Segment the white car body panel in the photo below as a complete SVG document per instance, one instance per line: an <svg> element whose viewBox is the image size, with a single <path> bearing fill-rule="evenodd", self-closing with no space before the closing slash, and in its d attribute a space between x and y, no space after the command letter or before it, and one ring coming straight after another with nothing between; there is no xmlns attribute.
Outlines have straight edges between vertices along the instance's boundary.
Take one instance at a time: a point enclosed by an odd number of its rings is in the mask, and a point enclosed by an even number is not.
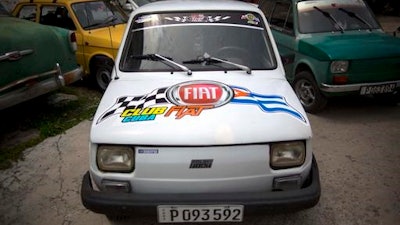
<svg viewBox="0 0 400 225"><path fill-rule="evenodd" d="M305 178L310 169L312 151L310 142L307 142L307 162L301 167L280 171L274 171L269 166L269 143L273 142L299 140L310 140L312 135L310 125L305 114L286 80L279 77L277 72L269 71L274 78L270 78L265 71L254 71L250 76L243 71L227 72L195 72L190 77L185 72L152 74L135 74L134 78L126 74L121 75L118 80L111 83L102 100L93 122L90 136L93 143L121 144L135 146L142 146L135 149L136 155L135 172L129 175L120 174L122 180L129 180L133 191L139 193L233 192L271 190L273 178L277 175L282 176L298 174ZM241 87L267 95L284 96L289 108L302 117L297 117L284 111L272 112L265 112L257 104L240 104L228 103L220 107L203 110L199 116L186 115L179 119L173 114L167 117L158 114L153 121L131 122L123 123L122 111L103 117L111 110L118 108L117 99L123 96L138 96L149 93L158 88L169 87L190 80L206 82L208 77L215 77L214 81L222 82L226 81L234 85L244 83ZM212 159L216 162L211 169L188 169L191 159ZM96 161L92 161L92 172L96 171L101 178L107 179L107 175L97 170ZM138 149L156 149L158 154L139 154ZM170 109L174 105L170 103L157 105L166 106ZM241 166L234 162L235 159L240 161Z"/></svg>
<svg viewBox="0 0 400 225"><path fill-rule="evenodd" d="M175 145L179 146L192 145L213 145L254 143L289 140L296 140L309 139L312 135L309 123L302 108L287 81L281 78L269 79L270 74L263 71L255 71L249 76L243 71L236 71L225 74L221 72L196 72L191 76L187 76L184 72L171 75L167 73L154 75L150 74L135 74L133 79L127 75L122 76L116 81L111 83L105 94L95 117L91 132L91 140L95 143L105 143L151 145ZM129 123L122 123L121 114L116 113L106 118L101 118L107 112L118 106L117 99L124 96L137 96L150 93L156 89L194 80L204 81L212 76L214 80L232 86L244 87L252 92L267 95L273 95L284 96L289 108L303 117L299 118L285 112L265 112L258 106L254 104L235 104L229 103L221 107L205 110L198 116L184 116L180 119L176 119L176 112L167 117L160 115L153 121L137 123L133 126ZM165 104L161 105L170 107L174 104ZM108 135L111 128L113 135ZM270 71L273 77L275 72Z"/></svg>

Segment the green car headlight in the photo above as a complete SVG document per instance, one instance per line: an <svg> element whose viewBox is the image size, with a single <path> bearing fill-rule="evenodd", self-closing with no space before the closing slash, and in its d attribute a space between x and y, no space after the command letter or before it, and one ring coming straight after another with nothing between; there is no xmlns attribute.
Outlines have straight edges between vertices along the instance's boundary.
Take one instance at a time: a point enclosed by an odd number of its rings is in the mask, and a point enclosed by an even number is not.
<svg viewBox="0 0 400 225"><path fill-rule="evenodd" d="M331 73L346 73L348 71L349 63L348 61L333 61L331 64L330 69Z"/></svg>
<svg viewBox="0 0 400 225"><path fill-rule="evenodd" d="M127 146L111 145L99 145L97 151L97 155L96 159L98 167L101 171L110 172L129 172L133 171L135 159L134 156L134 151L131 147Z"/></svg>
<svg viewBox="0 0 400 225"><path fill-rule="evenodd" d="M306 153L305 143L302 141L292 141L290 142L286 142L272 143L270 146L270 162L271 168L276 169L281 169L301 166L304 162Z"/></svg>

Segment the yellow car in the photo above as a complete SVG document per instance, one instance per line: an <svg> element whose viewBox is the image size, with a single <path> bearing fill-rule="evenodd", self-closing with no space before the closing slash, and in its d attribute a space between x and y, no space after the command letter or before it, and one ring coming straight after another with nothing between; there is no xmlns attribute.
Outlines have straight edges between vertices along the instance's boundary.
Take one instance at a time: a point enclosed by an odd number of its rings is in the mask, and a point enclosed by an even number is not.
<svg viewBox="0 0 400 225"><path fill-rule="evenodd" d="M15 7L12 13L16 17L29 20L43 24L75 30L78 48L76 54L78 63L82 65L85 75L89 75L101 90L105 90L111 78L111 72L114 65L114 59L116 56L127 21L128 17L118 5L106 0L21 0Z"/></svg>

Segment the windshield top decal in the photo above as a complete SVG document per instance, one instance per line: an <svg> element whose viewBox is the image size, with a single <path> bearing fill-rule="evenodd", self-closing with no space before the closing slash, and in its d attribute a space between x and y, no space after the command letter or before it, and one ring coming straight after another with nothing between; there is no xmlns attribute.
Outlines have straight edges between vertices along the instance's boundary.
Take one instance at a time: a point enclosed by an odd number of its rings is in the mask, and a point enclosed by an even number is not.
<svg viewBox="0 0 400 225"><path fill-rule="evenodd" d="M185 16L178 16L170 17L166 16L165 19L166 20L177 22L185 23L189 22L194 23L211 23L229 19L230 18L232 17L228 16L223 16L219 15L215 16L206 16L203 14L191 14L193 15Z"/></svg>
<svg viewBox="0 0 400 225"><path fill-rule="evenodd" d="M260 23L260 19L255 16L254 14L249 13L245 15L242 15L241 19L246 20L248 24L258 25Z"/></svg>
<svg viewBox="0 0 400 225"><path fill-rule="evenodd" d="M175 117L175 119L181 119L187 116L199 116L206 110L217 108L229 103L236 104L258 106L264 113L286 113L306 123L305 117L293 107L289 105L284 97L279 95L264 95L252 92L246 88L237 86L229 86L222 83L211 81L193 81L176 84L170 87L165 87L156 89L149 93L144 95L119 97L114 104L99 117L96 123L98 124L111 117L117 115L122 118L121 123L148 121L154 121L158 116L171 117Z"/></svg>
<svg viewBox="0 0 400 225"><path fill-rule="evenodd" d="M263 25L261 21L261 17L255 13L246 12L230 11L224 12L199 12L177 13L156 14L152 14L140 15L134 19L135 23L133 25L132 30L140 29L157 26L164 25L184 24L213 23L233 24L263 28Z"/></svg>

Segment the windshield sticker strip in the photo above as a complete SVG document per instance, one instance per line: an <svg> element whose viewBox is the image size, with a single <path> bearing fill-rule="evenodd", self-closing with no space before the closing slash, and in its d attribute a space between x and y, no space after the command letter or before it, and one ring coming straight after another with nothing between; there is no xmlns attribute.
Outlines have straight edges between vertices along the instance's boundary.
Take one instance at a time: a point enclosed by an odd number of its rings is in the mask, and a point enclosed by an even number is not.
<svg viewBox="0 0 400 225"><path fill-rule="evenodd" d="M300 120L307 124L306 117L293 107L289 105L285 98L279 95L265 95L252 92L246 88L237 86L229 86L225 84L213 81L192 81L177 84L170 87L158 88L145 95L133 96L125 96L118 98L114 104L100 116L96 122L97 125L106 119L118 114L122 123L149 121L155 120L157 116L172 117L179 119L188 116L196 117L206 110L217 108L229 103L245 105L253 105L259 107L264 113L286 113Z"/></svg>
<svg viewBox="0 0 400 225"><path fill-rule="evenodd" d="M229 24L209 24L201 23L198 23L194 24L190 24L190 26L205 26L203 25L210 26L216 26L233 27L237 27L246 28L250 29L259 30L263 31L264 29L260 27L256 27L248 25ZM143 28L139 28L131 30L131 32L136 32L140 31L149 30L157 28L171 27L188 26L188 24L173 24L169 25L160 25L148 27Z"/></svg>
<svg viewBox="0 0 400 225"><path fill-rule="evenodd" d="M163 25L182 24L197 24L201 23L206 24L230 24L245 25L249 26L262 28L264 27L261 18L261 16L255 13L239 11L228 11L226 12L202 12L176 13L156 14L152 14L140 15L134 19L132 30L142 29L147 27L151 27Z"/></svg>
<svg viewBox="0 0 400 225"><path fill-rule="evenodd" d="M232 18L229 16L223 16L219 15L215 16L205 16L202 14L192 14L194 15L184 16L179 16L169 17L167 16L163 19L168 20L173 22L188 23L186 22L197 23L197 22L204 23L212 23L221 21L226 20Z"/></svg>

